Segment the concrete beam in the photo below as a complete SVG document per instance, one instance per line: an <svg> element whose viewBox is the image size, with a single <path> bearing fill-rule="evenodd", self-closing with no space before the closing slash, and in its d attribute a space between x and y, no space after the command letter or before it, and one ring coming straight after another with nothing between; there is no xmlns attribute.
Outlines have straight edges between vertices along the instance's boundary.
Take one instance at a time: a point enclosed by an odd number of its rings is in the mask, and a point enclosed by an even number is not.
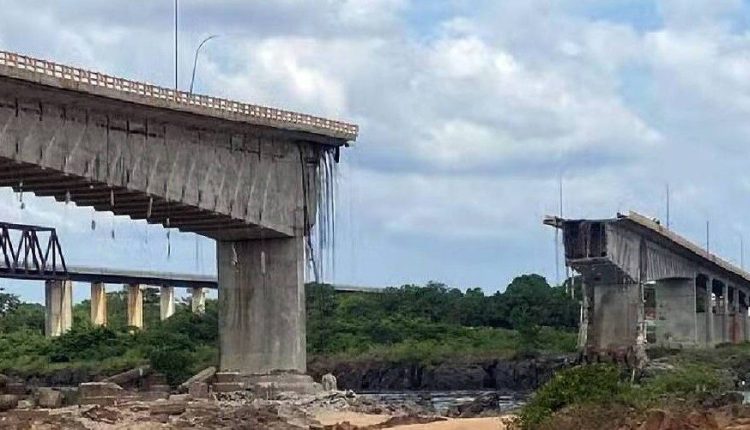
<svg viewBox="0 0 750 430"><path fill-rule="evenodd" d="M306 349L304 274L304 244L302 236L293 238L230 242L226 241L217 242L219 297L220 369L227 371L236 371L246 375L268 374L280 371L304 373L306 369Z"/></svg>
<svg viewBox="0 0 750 430"><path fill-rule="evenodd" d="M91 284L91 296L90 300L91 306L91 321L93 325L103 326L107 326L107 300L105 284L100 282L95 282Z"/></svg>
<svg viewBox="0 0 750 430"><path fill-rule="evenodd" d="M173 315L175 311L175 302L174 287L160 287L160 318L162 321L167 319Z"/></svg>
<svg viewBox="0 0 750 430"><path fill-rule="evenodd" d="M45 286L45 333L47 337L56 337L61 335L68 331L72 328L72 281L46 281Z"/></svg>
<svg viewBox="0 0 750 430"><path fill-rule="evenodd" d="M141 285L137 284L131 284L126 286L128 301L127 314L128 320L127 325L131 327L135 327L142 330L144 326L143 321L143 295Z"/></svg>

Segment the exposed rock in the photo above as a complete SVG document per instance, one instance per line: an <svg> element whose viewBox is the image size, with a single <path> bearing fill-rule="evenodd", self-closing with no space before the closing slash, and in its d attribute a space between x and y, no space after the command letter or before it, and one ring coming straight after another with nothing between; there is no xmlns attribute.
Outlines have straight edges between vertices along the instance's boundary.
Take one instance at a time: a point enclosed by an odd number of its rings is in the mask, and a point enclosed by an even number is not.
<svg viewBox="0 0 750 430"><path fill-rule="evenodd" d="M212 385L212 390L216 393L225 393L239 391L243 391L244 387L242 383L238 382L217 382Z"/></svg>
<svg viewBox="0 0 750 430"><path fill-rule="evenodd" d="M23 383L18 383L8 382L5 387L5 394L9 394L17 396L22 397L28 394L27 386Z"/></svg>
<svg viewBox="0 0 750 430"><path fill-rule="evenodd" d="M188 394L193 398L198 399L202 399L209 398L209 385L205 382L194 382L189 385L188 390Z"/></svg>
<svg viewBox="0 0 750 430"><path fill-rule="evenodd" d="M168 400L170 401L183 402L187 402L191 400L191 396L188 394L171 394L173 395L169 395Z"/></svg>
<svg viewBox="0 0 750 430"><path fill-rule="evenodd" d="M97 405L93 407L82 412L81 415L89 419L94 421L101 422L109 424L115 424L122 419L121 413L118 410Z"/></svg>
<svg viewBox="0 0 750 430"><path fill-rule="evenodd" d="M0 395L0 412L8 411L17 407L19 399L18 396L10 394L6 394L4 395Z"/></svg>
<svg viewBox="0 0 750 430"><path fill-rule="evenodd" d="M322 376L321 382L323 387L323 390L328 391L336 391L337 389L337 381L336 377L332 374L328 373Z"/></svg>
<svg viewBox="0 0 750 430"><path fill-rule="evenodd" d="M9 381L9 378L3 374L0 374L0 393L3 393Z"/></svg>
<svg viewBox="0 0 750 430"><path fill-rule="evenodd" d="M218 372L214 374L217 383L230 383L239 381L239 372Z"/></svg>
<svg viewBox="0 0 750 430"><path fill-rule="evenodd" d="M121 386L128 384L133 383L148 375L151 371L151 366L145 365L109 377L103 380L103 382L111 382Z"/></svg>
<svg viewBox="0 0 750 430"><path fill-rule="evenodd" d="M39 388L36 393L36 397L38 406L42 408L52 409L56 408L60 408L63 404L63 394L60 392L51 388Z"/></svg>
<svg viewBox="0 0 750 430"><path fill-rule="evenodd" d="M150 415L180 415L184 413L186 409L186 402L182 401L166 401L162 402L156 402L151 405L150 410Z"/></svg>
<svg viewBox="0 0 750 430"><path fill-rule="evenodd" d="M32 409L36 406L34 401L30 399L22 399L24 400L19 400L17 405L17 409L21 410L25 410Z"/></svg>
<svg viewBox="0 0 750 430"><path fill-rule="evenodd" d="M478 397L473 401L458 406L453 410L449 411L449 416L464 418L470 418L493 415L498 415L502 412L500 408L500 403L502 399L500 393L494 392L496 393L489 393Z"/></svg>
<svg viewBox="0 0 750 430"><path fill-rule="evenodd" d="M79 395L81 399L99 397L115 397L120 395L123 393L123 389L117 384L110 382L90 382L86 383L79 384Z"/></svg>
<svg viewBox="0 0 750 430"><path fill-rule="evenodd" d="M446 363L436 366L405 363L397 364L385 362L341 362L332 364L324 362L311 362L309 368L310 374L317 378L329 372L337 376L338 389L367 390L473 390L492 389L512 391L529 391L537 388L551 378L555 371L576 364L576 355L519 360L499 360L471 363Z"/></svg>
<svg viewBox="0 0 750 430"><path fill-rule="evenodd" d="M190 378L180 385L181 390L189 390L190 386L195 383L208 383L215 375L217 371L216 367L211 366L199 372Z"/></svg>

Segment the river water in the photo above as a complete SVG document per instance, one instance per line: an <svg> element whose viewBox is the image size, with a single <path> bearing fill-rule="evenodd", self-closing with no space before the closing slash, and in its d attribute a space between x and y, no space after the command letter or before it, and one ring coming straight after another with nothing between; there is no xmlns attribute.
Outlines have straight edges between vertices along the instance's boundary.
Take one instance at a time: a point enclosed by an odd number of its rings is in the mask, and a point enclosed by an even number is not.
<svg viewBox="0 0 750 430"><path fill-rule="evenodd" d="M468 403L485 394L493 393L493 391L459 390L461 391L400 391L378 392L357 392L357 396L379 402L386 403L414 402L419 404L430 405L434 408L436 412L443 414L447 412L450 408L461 404ZM524 404L524 396L516 394L508 394L500 397L499 408L502 412L510 411L516 409Z"/></svg>

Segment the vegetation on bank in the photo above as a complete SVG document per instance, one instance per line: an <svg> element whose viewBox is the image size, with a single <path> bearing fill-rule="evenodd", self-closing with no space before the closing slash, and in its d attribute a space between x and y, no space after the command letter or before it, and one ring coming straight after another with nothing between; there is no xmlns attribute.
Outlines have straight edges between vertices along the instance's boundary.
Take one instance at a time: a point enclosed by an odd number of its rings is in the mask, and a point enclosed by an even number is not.
<svg viewBox="0 0 750 430"><path fill-rule="evenodd" d="M693 410L711 399L719 399L734 388L739 381L746 381L750 376L750 344L727 345L711 350L652 351L652 362L641 375L635 375L630 371L612 364L595 364L579 366L561 371L535 393L519 414L519 426L524 429L535 429L560 428L561 415L600 418L606 421L615 417L622 420L645 415L652 408L672 408ZM610 421L607 426L612 428L617 427Z"/></svg>
<svg viewBox="0 0 750 430"><path fill-rule="evenodd" d="M515 279L504 292L486 296L479 288L463 292L434 282L422 287L410 285L385 290L382 294L354 293L335 293L331 285L307 285L308 349L311 358L323 356L343 360L370 360L435 363L450 360L467 360L487 358L508 358L519 355L570 352L575 349L576 302L566 296L562 288L553 288L539 275L524 275ZM138 331L126 326L126 293L108 292L108 327L93 327L90 322L90 304L87 300L74 306L74 329L57 339L44 338L44 309L42 305L20 302L16 296L0 292L0 371L25 376L42 376L64 369L73 369L94 375L114 373L146 363L166 374L171 383L176 383L203 368L218 363L218 317L216 300L207 300L205 315L192 315L186 303L178 303L175 315L166 321L159 321L159 299L156 290L145 290L144 295L144 314L146 330Z"/></svg>

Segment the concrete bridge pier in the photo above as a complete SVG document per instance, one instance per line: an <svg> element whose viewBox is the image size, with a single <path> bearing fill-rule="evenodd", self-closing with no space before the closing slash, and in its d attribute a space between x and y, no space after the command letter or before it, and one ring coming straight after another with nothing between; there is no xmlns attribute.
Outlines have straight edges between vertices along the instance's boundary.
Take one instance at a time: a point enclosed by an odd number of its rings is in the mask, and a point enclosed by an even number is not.
<svg viewBox="0 0 750 430"><path fill-rule="evenodd" d="M639 335L643 321L644 313L641 286L636 283L628 283L624 284L593 284L593 302L588 305L593 308L589 310L588 332L586 341L588 347L600 351L615 351L623 345L634 345Z"/></svg>
<svg viewBox="0 0 750 430"><path fill-rule="evenodd" d="M714 330L714 312L713 289L712 287L713 283L713 278L707 277L705 289L706 293L704 297L705 319L705 341L707 346L713 346L715 341Z"/></svg>
<svg viewBox="0 0 750 430"><path fill-rule="evenodd" d="M286 384L289 389L300 392L314 389L311 378L302 375L306 372L306 340L304 278L304 239L300 237L228 242L220 240L217 245L219 300L220 370L239 372L247 384L273 382L276 386Z"/></svg>
<svg viewBox="0 0 750 430"><path fill-rule="evenodd" d="M143 321L143 293L140 284L130 284L126 285L127 297L127 325L131 327L135 327L142 330L144 326Z"/></svg>
<svg viewBox="0 0 750 430"><path fill-rule="evenodd" d="M107 300L106 291L104 283L98 282L91 283L91 293L90 302L91 308L90 312L91 316L91 321L93 325L103 326L107 326Z"/></svg>
<svg viewBox="0 0 750 430"><path fill-rule="evenodd" d="M205 314L205 306L206 298L205 289L201 288L191 288L191 309L194 314Z"/></svg>
<svg viewBox="0 0 750 430"><path fill-rule="evenodd" d="M162 321L167 319L172 316L175 312L175 302L174 287L160 287L160 318Z"/></svg>
<svg viewBox="0 0 750 430"><path fill-rule="evenodd" d="M656 281L655 289L656 309L656 335L657 343L664 346L681 348L687 346L692 346L698 343L696 303L696 286L693 278L670 278Z"/></svg>
<svg viewBox="0 0 750 430"><path fill-rule="evenodd" d="M66 280L62 281L58 280L53 280L45 282L45 333L47 337L57 337L68 331L72 328L72 281Z"/></svg>

